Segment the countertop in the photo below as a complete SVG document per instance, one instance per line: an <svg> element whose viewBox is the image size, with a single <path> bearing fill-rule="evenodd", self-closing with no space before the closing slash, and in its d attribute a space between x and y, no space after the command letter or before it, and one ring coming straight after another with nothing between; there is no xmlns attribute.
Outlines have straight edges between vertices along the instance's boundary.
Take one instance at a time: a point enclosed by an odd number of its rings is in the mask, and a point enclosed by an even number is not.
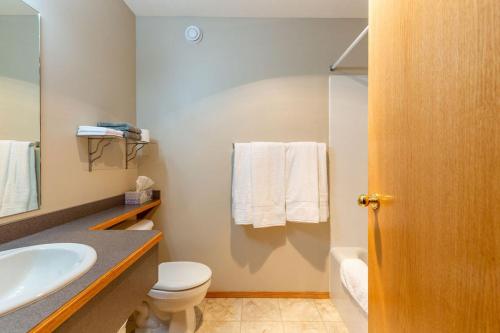
<svg viewBox="0 0 500 333"><path fill-rule="evenodd" d="M41 322L89 287L93 283L147 244L162 235L160 231L95 230L89 230L90 228L121 216L125 216L141 206L129 205L131 206L121 205L45 230L38 233L14 240L0 245L0 251L38 244L61 242L72 242L85 244L94 248L97 253L97 260L93 267L81 277L59 290L31 304L0 317L0 331L13 333L30 331Z"/></svg>

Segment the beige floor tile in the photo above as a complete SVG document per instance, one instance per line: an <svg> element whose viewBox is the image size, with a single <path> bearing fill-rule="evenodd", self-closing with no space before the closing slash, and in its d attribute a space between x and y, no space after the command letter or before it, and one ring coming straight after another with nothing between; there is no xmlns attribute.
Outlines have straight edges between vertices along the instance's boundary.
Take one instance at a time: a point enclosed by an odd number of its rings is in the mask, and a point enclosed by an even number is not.
<svg viewBox="0 0 500 333"><path fill-rule="evenodd" d="M207 299L204 301L203 314L203 319L207 321L241 321L242 299L226 298L214 298L212 299Z"/></svg>
<svg viewBox="0 0 500 333"><path fill-rule="evenodd" d="M282 319L284 321L295 321L299 322L306 321L321 321L320 315L313 301L309 299L279 299L279 303Z"/></svg>
<svg viewBox="0 0 500 333"><path fill-rule="evenodd" d="M285 322L283 323L284 329L284 333L327 333L326 329L322 322Z"/></svg>
<svg viewBox="0 0 500 333"><path fill-rule="evenodd" d="M340 315L335 307L331 301L332 300L326 299L317 299L319 300L314 300L314 302L323 321L327 321L331 322L336 321L342 321Z"/></svg>
<svg viewBox="0 0 500 333"><path fill-rule="evenodd" d="M195 333L240 333L240 322L238 321L230 322L232 321L208 321L204 320L199 328Z"/></svg>
<svg viewBox="0 0 500 333"><path fill-rule="evenodd" d="M280 311L278 299L255 298L251 298L247 299L243 299L242 312L242 321L281 321Z"/></svg>
<svg viewBox="0 0 500 333"><path fill-rule="evenodd" d="M325 326L327 330L327 333L349 333L347 327L345 326L343 322L339 322L338 321L334 322L324 322Z"/></svg>
<svg viewBox="0 0 500 333"><path fill-rule="evenodd" d="M294 299L227 299L207 299L197 306L198 329L195 333L349 333L334 305L328 300Z"/></svg>
<svg viewBox="0 0 500 333"><path fill-rule="evenodd" d="M241 323L241 333L283 333L283 326L281 322L277 322L249 321L245 321Z"/></svg>

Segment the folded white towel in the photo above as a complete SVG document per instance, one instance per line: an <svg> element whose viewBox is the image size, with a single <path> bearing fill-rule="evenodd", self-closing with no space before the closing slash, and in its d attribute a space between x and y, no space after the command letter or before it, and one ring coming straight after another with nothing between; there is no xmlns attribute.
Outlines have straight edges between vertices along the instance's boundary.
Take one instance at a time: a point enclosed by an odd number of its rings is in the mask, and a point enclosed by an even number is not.
<svg viewBox="0 0 500 333"><path fill-rule="evenodd" d="M310 223L319 223L319 205L318 144L314 142L295 142L287 144L286 153L286 216L288 221Z"/></svg>
<svg viewBox="0 0 500 333"><path fill-rule="evenodd" d="M0 140L0 216L10 215L32 210L38 208L37 184L35 162L35 153L33 144L30 142L12 141Z"/></svg>
<svg viewBox="0 0 500 333"><path fill-rule="evenodd" d="M105 127L89 126L83 126L83 125L78 127L78 131L89 132L98 132L100 133L105 132L113 129L109 129Z"/></svg>
<svg viewBox="0 0 500 333"><path fill-rule="evenodd" d="M79 126L77 133L78 136L112 136L123 137L123 131L121 131L109 128L104 127L90 126Z"/></svg>
<svg viewBox="0 0 500 333"><path fill-rule="evenodd" d="M368 313L368 267L365 262L359 259L345 259L341 261L340 270L340 276L342 283L354 299L360 306L367 315Z"/></svg>
<svg viewBox="0 0 500 333"><path fill-rule="evenodd" d="M326 143L317 143L318 151L318 176L319 200L319 221L324 222L328 221L329 215L329 205L328 200L329 196L328 189L328 181L327 162L327 158Z"/></svg>
<svg viewBox="0 0 500 333"><path fill-rule="evenodd" d="M278 226L282 226L286 224L285 204L285 145L281 143L252 142L251 145L251 180L252 202L252 221L255 228Z"/></svg>
<svg viewBox="0 0 500 333"><path fill-rule="evenodd" d="M241 225L252 224L252 219L251 174L251 155L252 151L250 143L234 143L234 150L233 172L232 189L232 215L236 224Z"/></svg>

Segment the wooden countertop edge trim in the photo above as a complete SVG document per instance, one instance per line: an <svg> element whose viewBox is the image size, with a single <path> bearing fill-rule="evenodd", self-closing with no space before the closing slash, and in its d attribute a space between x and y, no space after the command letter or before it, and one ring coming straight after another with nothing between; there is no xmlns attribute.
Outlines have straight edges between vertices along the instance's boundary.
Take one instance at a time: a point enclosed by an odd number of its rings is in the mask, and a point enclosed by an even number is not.
<svg viewBox="0 0 500 333"><path fill-rule="evenodd" d="M130 218L138 214L153 208L161 204L161 200L159 199L143 205L125 213L108 220L107 220L89 228L89 230L105 230Z"/></svg>
<svg viewBox="0 0 500 333"><path fill-rule="evenodd" d="M162 239L163 234L160 232L139 248L96 280L85 289L58 309L32 329L29 331L32 333L51 332L61 325L67 319L81 308L108 285L139 259Z"/></svg>

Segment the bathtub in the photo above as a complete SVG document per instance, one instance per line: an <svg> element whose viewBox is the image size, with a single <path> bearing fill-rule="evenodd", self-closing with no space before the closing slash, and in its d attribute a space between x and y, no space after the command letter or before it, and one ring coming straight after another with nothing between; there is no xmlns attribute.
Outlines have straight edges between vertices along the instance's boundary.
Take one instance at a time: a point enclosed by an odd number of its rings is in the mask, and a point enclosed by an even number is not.
<svg viewBox="0 0 500 333"><path fill-rule="evenodd" d="M362 309L352 297L342 284L340 277L340 263L343 259L350 258L357 258L362 260L367 264L367 250L359 247L333 247L330 252L330 265L331 269L330 282L330 296L344 322L350 333L364 333L368 332L368 317Z"/></svg>

